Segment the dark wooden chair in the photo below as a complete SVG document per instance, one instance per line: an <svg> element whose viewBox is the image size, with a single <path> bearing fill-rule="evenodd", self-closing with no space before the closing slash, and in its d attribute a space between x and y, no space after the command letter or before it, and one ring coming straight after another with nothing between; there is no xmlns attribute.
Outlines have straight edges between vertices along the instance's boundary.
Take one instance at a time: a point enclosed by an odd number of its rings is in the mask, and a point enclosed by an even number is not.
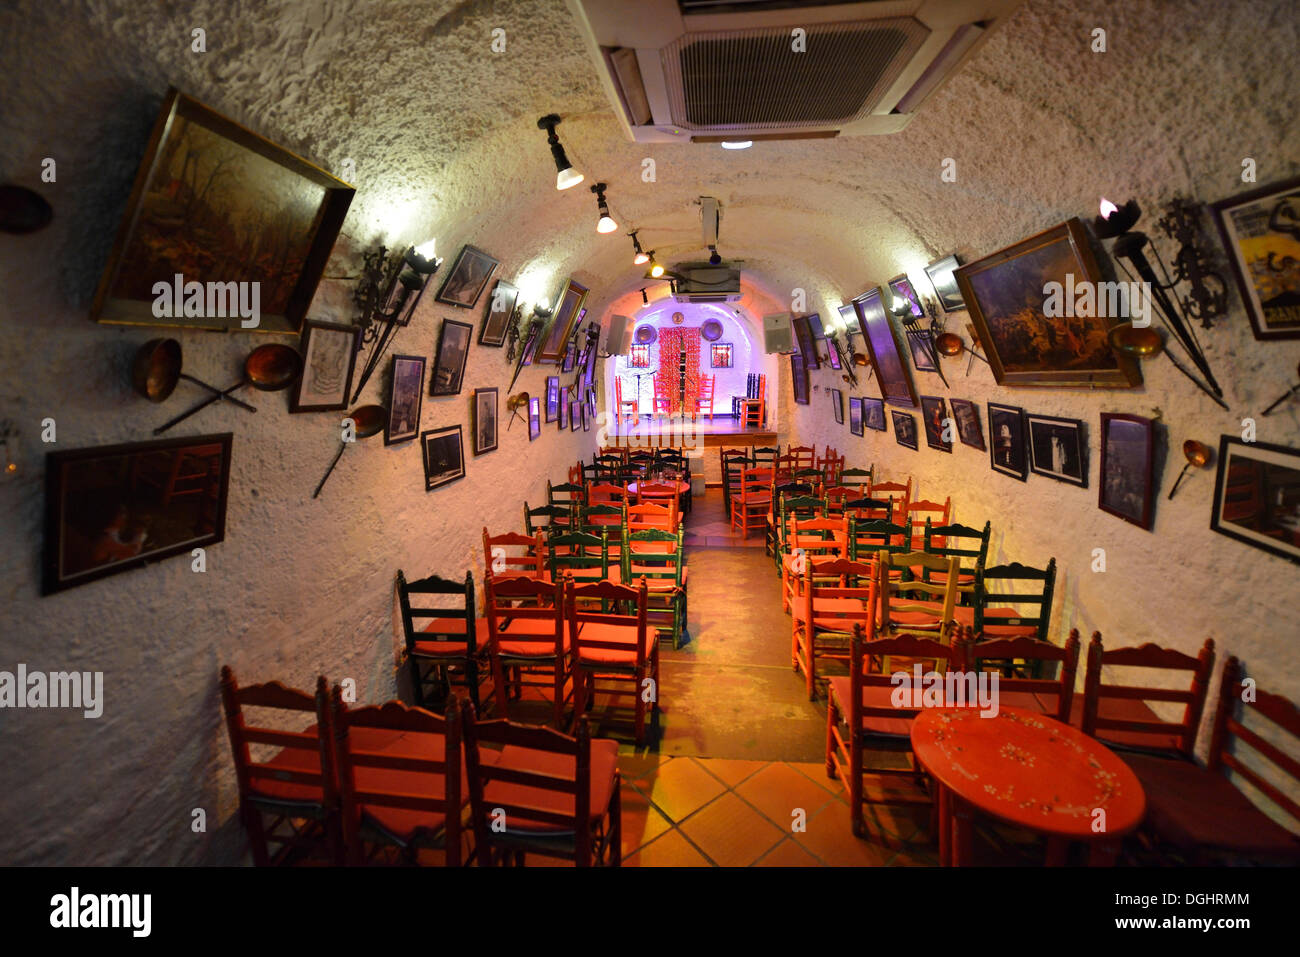
<svg viewBox="0 0 1300 957"><path fill-rule="evenodd" d="M969 628L959 626L956 640L965 644L963 657L973 671L983 670L985 661L1019 660L1036 663L1053 663L1056 677L1035 677L999 676L999 702L1008 706L1042 713L1065 723L1069 723L1080 649L1080 639L1077 629L1073 629L1063 647L1028 637L977 639ZM1041 674L1049 671L1044 666L1033 670Z"/></svg>
<svg viewBox="0 0 1300 957"><path fill-rule="evenodd" d="M565 707L570 697L571 660L568 639L564 629L562 585L558 578L549 581L520 578L497 579L489 577L485 583L485 617L488 623L488 645L494 682L496 707L500 716L507 716L509 697L521 698L524 686L547 690L551 698L553 724L558 728L563 725Z"/></svg>
<svg viewBox="0 0 1300 957"><path fill-rule="evenodd" d="M483 530L485 573L499 577L521 576L535 578L546 578L544 543L541 531L528 535L508 533L492 536L484 526Z"/></svg>
<svg viewBox="0 0 1300 957"><path fill-rule="evenodd" d="M250 841L254 863L259 866L291 864L313 857L341 864L343 855L338 812L339 800L330 742L331 737L326 678L318 677L315 694L289 688L277 681L240 687L229 665L220 671L221 695L234 762L240 805L239 814ZM316 722L305 728L297 727L310 716ZM293 724L297 730L287 730L274 724ZM278 750L265 755L268 746ZM255 709L257 714L247 714L245 709ZM261 746L256 757L253 746Z"/></svg>
<svg viewBox="0 0 1300 957"><path fill-rule="evenodd" d="M524 865L528 853L570 860L578 866L621 865L621 781L617 765L618 742L606 739L591 740L586 720L580 719L574 737L551 729L515 724L501 719L477 722L467 704L462 702L464 738L477 863L481 866L509 863Z"/></svg>
<svg viewBox="0 0 1300 957"><path fill-rule="evenodd" d="M400 568L396 578L405 639L407 659L416 704L423 706L443 699L453 683L461 683L466 687L472 701L479 707L480 679L485 668L488 633L486 621L477 617L473 574L467 571L462 583L446 579L435 575L409 583ZM451 607L437 606L433 596L450 596L456 603ZM427 693L434 688L440 689L436 695Z"/></svg>

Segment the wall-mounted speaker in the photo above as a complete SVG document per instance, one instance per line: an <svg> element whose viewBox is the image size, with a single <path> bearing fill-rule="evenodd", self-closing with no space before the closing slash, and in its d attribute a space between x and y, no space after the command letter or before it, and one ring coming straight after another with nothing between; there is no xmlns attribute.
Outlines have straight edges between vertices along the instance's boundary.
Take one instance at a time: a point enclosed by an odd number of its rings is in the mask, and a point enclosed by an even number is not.
<svg viewBox="0 0 1300 957"><path fill-rule="evenodd" d="M793 352L794 346L790 313L780 313L763 316L764 351L768 354Z"/></svg>
<svg viewBox="0 0 1300 957"><path fill-rule="evenodd" d="M606 355L627 355L630 349L630 339L631 321L628 316L614 315L611 319L605 349Z"/></svg>

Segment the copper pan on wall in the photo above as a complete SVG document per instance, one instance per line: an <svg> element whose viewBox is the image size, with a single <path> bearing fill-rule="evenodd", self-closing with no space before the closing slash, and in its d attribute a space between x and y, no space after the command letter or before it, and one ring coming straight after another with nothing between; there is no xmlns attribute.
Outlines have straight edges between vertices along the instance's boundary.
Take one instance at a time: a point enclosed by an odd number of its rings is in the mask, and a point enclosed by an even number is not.
<svg viewBox="0 0 1300 957"><path fill-rule="evenodd" d="M301 375L303 364L302 356L293 347L282 344L267 344L255 348L246 358L244 365L244 377L223 392L204 384L213 394L197 405L154 430L154 434L160 434L209 405L220 400L230 401L252 412L257 412L256 408L232 397L230 393L245 385L252 385L256 390L269 392L280 391L292 385ZM182 374L182 378L191 378Z"/></svg>

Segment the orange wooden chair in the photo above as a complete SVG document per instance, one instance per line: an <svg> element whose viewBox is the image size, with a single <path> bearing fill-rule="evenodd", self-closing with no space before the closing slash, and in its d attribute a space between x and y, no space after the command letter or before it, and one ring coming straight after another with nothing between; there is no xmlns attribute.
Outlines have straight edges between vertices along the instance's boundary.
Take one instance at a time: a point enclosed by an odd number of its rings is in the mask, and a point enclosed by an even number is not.
<svg viewBox="0 0 1300 957"><path fill-rule="evenodd" d="M258 866L297 863L306 857L319 857L330 863L342 863L343 855L339 825L337 780L330 746L331 732L326 678L318 677L315 694L289 688L277 681L240 687L229 665L220 671L221 693L239 793L239 815L247 833L254 862ZM269 746L278 750L266 756L262 747L254 757L253 746ZM312 716L316 722L304 729L301 722ZM295 730L284 730L283 724L292 724Z"/></svg>
<svg viewBox="0 0 1300 957"><path fill-rule="evenodd" d="M574 737L551 729L515 724L502 719L477 722L467 703L462 703L465 753L477 862L481 867L510 862L524 866L527 853L570 860L580 867L596 865L615 866L621 865L621 780L617 765L618 742L607 739L591 739L586 719L580 719Z"/></svg>
<svg viewBox="0 0 1300 957"><path fill-rule="evenodd" d="M925 536L925 527L927 520L932 521L934 525L946 526L952 524L952 513L951 498L947 497L943 503L924 500L908 500L902 508L906 521L900 522L908 527L910 532L908 544L912 550L919 551L924 548ZM945 543L941 540L934 544L942 545Z"/></svg>
<svg viewBox="0 0 1300 957"><path fill-rule="evenodd" d="M741 484L739 496L733 499L731 522L732 531L739 527L743 536L747 538L753 529L763 530L767 527L768 515L772 505L772 495L771 484L773 473L772 469L753 468L743 470L741 474Z"/></svg>
<svg viewBox="0 0 1300 957"><path fill-rule="evenodd" d="M546 578L544 540L540 531L527 535L516 533L504 533L493 537L484 526L483 533L485 573L499 578L517 576L541 579Z"/></svg>
<svg viewBox="0 0 1300 957"><path fill-rule="evenodd" d="M616 405L617 413L620 422L626 417L634 422L639 416L639 400L635 398L624 399L622 392L622 379L615 376Z"/></svg>
<svg viewBox="0 0 1300 957"><path fill-rule="evenodd" d="M792 628L792 666L796 672L803 671L809 700L816 700L817 659L830 658L847 661L849 639L855 627L860 625L866 635L874 634L875 568L871 562L853 562L843 557L827 557L822 559L808 558L799 563L800 574L795 575L797 585L791 600Z"/></svg>
<svg viewBox="0 0 1300 957"><path fill-rule="evenodd" d="M648 530L660 530L675 533L680 526L680 516L677 510L676 497L662 504L650 502L629 506L626 511L627 517L627 529L629 533Z"/></svg>
<svg viewBox="0 0 1300 957"><path fill-rule="evenodd" d="M698 394L696 398L693 417L704 415L712 422L713 414L714 388L716 380L716 375L701 375Z"/></svg>
<svg viewBox="0 0 1300 957"><path fill-rule="evenodd" d="M508 697L521 698L523 687L535 687L549 692L552 704L552 718L556 728L563 725L565 707L570 698L571 659L568 638L564 628L561 582L518 578L497 579L489 577L485 583L485 615L489 630L489 652L494 680L496 710L503 717L508 715Z"/></svg>
<svg viewBox="0 0 1300 957"><path fill-rule="evenodd" d="M786 454L793 462L793 468L815 468L816 450L815 446L791 446L787 448Z"/></svg>
<svg viewBox="0 0 1300 957"><path fill-rule="evenodd" d="M565 585L565 615L574 662L575 715L582 715L598 691L616 698L632 697L634 701L634 739L639 747L643 742L647 711L654 718L659 709L660 684L658 635L647 623L648 588L644 578L635 587L607 582L578 584L569 579ZM598 688L597 681L614 683L614 687Z"/></svg>
<svg viewBox="0 0 1300 957"><path fill-rule="evenodd" d="M1068 724L1073 701L1080 648L1078 629L1072 629L1064 647L1030 637L998 638L977 641L970 629L959 626L954 640L965 643L964 659L972 670L980 671L986 661L1016 660L1055 663L1058 667L1056 679L999 675L999 704L1045 714Z"/></svg>
<svg viewBox="0 0 1300 957"><path fill-rule="evenodd" d="M747 398L742 401L742 427L747 430L754 429L762 429L766 423L766 374L759 374L759 379L756 398Z"/></svg>
<svg viewBox="0 0 1300 957"><path fill-rule="evenodd" d="M783 611L789 612L791 608L791 598L796 587L796 582L801 579L803 567L809 559L832 558L843 558L848 556L848 524L846 519L827 514L823 516L791 519L784 539L781 567Z"/></svg>
<svg viewBox="0 0 1300 957"><path fill-rule="evenodd" d="M588 505L606 504L623 505L627 503L629 494L625 486L605 482L600 483L592 483L587 486Z"/></svg>

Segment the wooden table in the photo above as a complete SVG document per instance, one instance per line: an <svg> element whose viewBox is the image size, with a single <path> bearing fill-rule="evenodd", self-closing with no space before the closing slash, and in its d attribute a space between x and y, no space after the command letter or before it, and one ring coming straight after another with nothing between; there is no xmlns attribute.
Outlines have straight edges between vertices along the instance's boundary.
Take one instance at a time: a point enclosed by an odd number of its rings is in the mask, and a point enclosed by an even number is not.
<svg viewBox="0 0 1300 957"><path fill-rule="evenodd" d="M690 483L683 481L677 481L673 482L665 481L657 481L651 480L644 484L671 486L675 487L678 496L688 493L691 488ZM639 482L632 482L626 487L630 495L639 495Z"/></svg>
<svg viewBox="0 0 1300 957"><path fill-rule="evenodd" d="M923 709L912 722L911 741L917 761L936 781L938 793L940 860L947 867L970 862L971 817L976 811L1007 823L1043 833L1048 837L1047 864L1064 865L1069 842L1082 840L1090 845L1090 865L1113 864L1122 837L1140 825L1145 813L1145 795L1137 778L1128 766L1100 742L1047 716L1012 707L1001 707L995 717L981 717L978 707Z"/></svg>

